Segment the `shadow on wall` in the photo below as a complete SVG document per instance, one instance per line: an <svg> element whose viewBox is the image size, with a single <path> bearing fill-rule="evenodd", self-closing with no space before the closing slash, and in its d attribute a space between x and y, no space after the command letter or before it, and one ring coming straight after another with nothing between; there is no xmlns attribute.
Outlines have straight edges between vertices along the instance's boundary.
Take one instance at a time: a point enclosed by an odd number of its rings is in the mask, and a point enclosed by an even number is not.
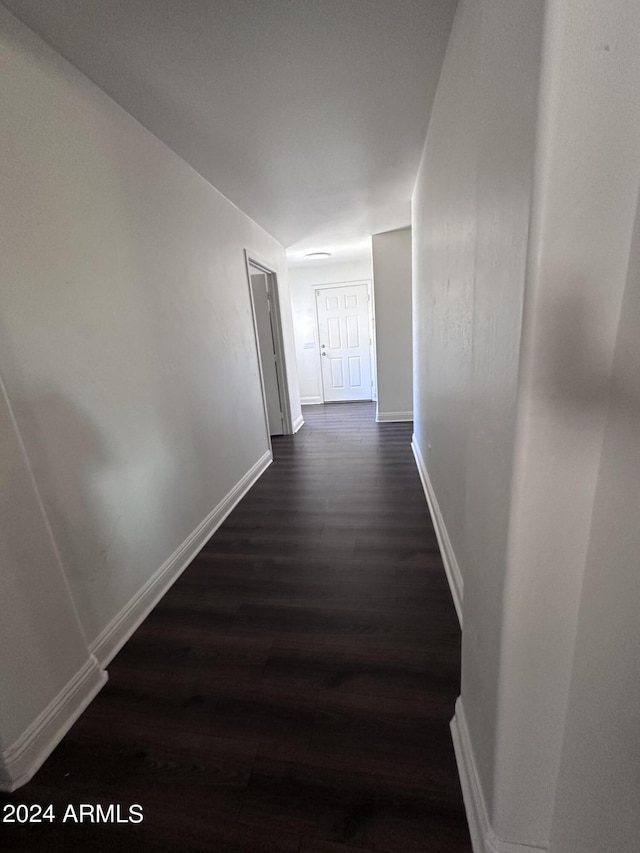
<svg viewBox="0 0 640 853"><path fill-rule="evenodd" d="M640 335L640 203L637 208L616 346L607 425L604 436L586 569L580 596L580 607L551 848L564 851L602 850L637 851L640 837L640 812L637 807L640 748L637 733L640 728L640 681L638 677L640 590L637 567L640 553L640 527L637 522L640 498Z"/></svg>
<svg viewBox="0 0 640 853"><path fill-rule="evenodd" d="M79 584L90 584L98 576L108 557L109 546L107 542L100 549L101 560L95 560L92 545L99 537L103 512L99 506L95 486L101 472L107 468L109 457L104 440L92 422L80 408L60 394L50 391L15 406L29 459L61 559L72 590ZM117 523L113 530L113 537L117 536Z"/></svg>
<svg viewBox="0 0 640 853"><path fill-rule="evenodd" d="M538 396L568 409L601 406L607 402L611 371L610 343L607 333L603 333L602 316L582 292L581 282L558 276L558 296L541 310L540 328L544 329L545 345L536 382Z"/></svg>
<svg viewBox="0 0 640 853"><path fill-rule="evenodd" d="M541 313L539 327L544 330L545 345L536 382L538 396L569 409L584 409L607 405L618 408L633 407L640 391L640 386L635 380L634 352L632 346L620 347L618 338L624 326L624 317L630 297L640 286L640 193L636 201L633 232L630 236L625 290L620 299L620 313L616 318L602 316L602 312L585 295L584 281L566 274L556 276L556 297L540 309ZM616 329L616 367L612 362L611 339L613 322ZM600 283L603 292L607 285L605 280Z"/></svg>
<svg viewBox="0 0 640 853"><path fill-rule="evenodd" d="M640 300L640 191L637 200L633 234L631 242L629 263L627 268L626 287L622 303L614 371L610 397L610 408L615 412L627 412L632 424L640 415L640 383L637 378L640 367L640 346L637 327L632 318L640 316L639 304Z"/></svg>

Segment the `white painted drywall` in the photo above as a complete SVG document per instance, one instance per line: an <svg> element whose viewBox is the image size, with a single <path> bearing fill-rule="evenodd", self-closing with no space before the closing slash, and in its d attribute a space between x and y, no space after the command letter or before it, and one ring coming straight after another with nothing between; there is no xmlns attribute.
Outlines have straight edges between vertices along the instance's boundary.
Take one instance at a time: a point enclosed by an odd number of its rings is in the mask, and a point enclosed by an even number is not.
<svg viewBox="0 0 640 853"><path fill-rule="evenodd" d="M299 393L302 403L322 403L322 384L314 287L323 284L335 284L359 281L372 281L372 266L370 257L366 260L346 263L332 264L319 261L309 266L290 266L288 271L294 329L296 357L299 382Z"/></svg>
<svg viewBox="0 0 640 853"><path fill-rule="evenodd" d="M377 416L379 420L411 419L413 410L412 329L411 229L407 228L373 235L372 242L373 269L376 311L376 354L378 385Z"/></svg>
<svg viewBox="0 0 640 853"><path fill-rule="evenodd" d="M522 303L524 287L528 219L532 185L539 50L543 2L485 2L460 3L442 73L413 200L414 272L414 307L415 439L425 463L464 581L463 696L479 774L491 808L495 756L502 605L510 500Z"/></svg>
<svg viewBox="0 0 640 853"><path fill-rule="evenodd" d="M475 250L476 205L475 190L476 185L477 87L481 4L462 1L458 8L442 70L412 202L413 253L414 393L414 428L415 440L426 463L454 549L464 571L464 519L467 430L471 397L471 335Z"/></svg>
<svg viewBox="0 0 640 853"><path fill-rule="evenodd" d="M0 465L2 487L0 491L0 645L2 649L0 672L0 750L7 751L25 731L25 721L30 724L87 662L89 653L46 522L4 391L0 389Z"/></svg>
<svg viewBox="0 0 640 853"><path fill-rule="evenodd" d="M637 373L637 256L629 256L640 185L640 64L640 8L631 0L549 0L545 2L463 1L459 7L436 99L414 198L415 434L464 578L462 706L469 730L475 810L485 816L487 836L481 849L550 849L555 853L632 852L638 845L637 794L638 647L637 524L638 438Z"/></svg>
<svg viewBox="0 0 640 853"><path fill-rule="evenodd" d="M547 3L540 98L536 172L527 279L507 583L505 590L502 644L499 742L497 747L495 828L500 836L548 846L572 671L577 627L582 616L584 636L599 629L580 605L607 414L608 394L640 183L640 63L640 7L632 0L605 1L551 0ZM635 532L622 528L608 547L615 564L621 549L634 549ZM577 800L586 780L577 775L570 780ZM594 668L594 691L601 690Z"/></svg>
<svg viewBox="0 0 640 853"><path fill-rule="evenodd" d="M617 338L606 425L598 477L585 572L580 601L568 710L566 718L551 848L554 853L608 853L636 853L640 843L640 809L637 804L640 790L640 585L639 581L640 527L640 381L640 215L638 211Z"/></svg>
<svg viewBox="0 0 640 853"><path fill-rule="evenodd" d="M244 252L245 248L278 271L294 421L300 414L284 249L166 147L1 7L0 174L3 224L0 251L0 367L18 432L33 472L87 643L91 644L183 542L268 450ZM54 561L25 472L16 461L10 471L16 487L5 551L16 572L28 563L28 572L8 598L22 629L7 621L9 634L33 633L23 655L43 655L38 667L3 671L13 684L7 740L32 721L33 708L57 691L78 662L77 641ZM2 441L15 445L4 417ZM50 660L59 633L60 660Z"/></svg>

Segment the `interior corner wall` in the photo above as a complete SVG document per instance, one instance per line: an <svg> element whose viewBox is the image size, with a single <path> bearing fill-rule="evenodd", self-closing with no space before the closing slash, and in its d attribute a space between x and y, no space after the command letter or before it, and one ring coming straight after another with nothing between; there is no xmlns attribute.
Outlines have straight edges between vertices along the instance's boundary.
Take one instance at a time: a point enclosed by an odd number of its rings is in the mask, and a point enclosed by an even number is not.
<svg viewBox="0 0 640 853"><path fill-rule="evenodd" d="M640 655L638 559L640 552L640 525L637 518L640 505L640 315L640 203L639 199L616 345L605 432L597 482L585 573L580 598L573 663L550 848L555 853L584 853L612 851L619 853L636 853L640 842L640 810L638 806L640 755Z"/></svg>
<svg viewBox="0 0 640 853"><path fill-rule="evenodd" d="M640 8L634 0L548 0L546 8L536 162L524 317L507 582L505 586L494 825L499 837L552 849L556 853L638 849L637 819L626 810L629 755L638 737L626 738L637 703L637 690L629 689L628 677L638 680L637 629L630 626L634 588L630 563L638 564L638 527L620 503L638 496L630 477L638 477L638 439L629 432L637 422L637 394L630 377L638 373L637 347L631 345L628 311L635 315L638 282L636 221L640 187L640 63ZM589 657L599 638L608 644ZM610 690L617 707L611 716ZM605 826L593 828L600 814Z"/></svg>
<svg viewBox="0 0 640 853"><path fill-rule="evenodd" d="M18 437L33 477L82 629L88 647L97 648L107 632L117 647L121 616L148 594L162 588L165 570L177 571L193 544L267 465L271 451L265 423L244 253L246 248L278 272L282 303L289 303L285 250L156 138L0 6L1 108L0 175L3 222L0 251L0 369ZM40 679L39 702L59 690L78 653L71 648L68 660L50 661L50 650L64 644L63 623L73 608L59 599L56 563L44 536L41 545L36 503L25 485L25 500L17 500L11 514L12 542L23 541L33 582L12 592L9 601L22 596L20 606L37 613L46 590L53 586L48 613L33 630L42 657L39 666L1 674L10 679L16 708L9 733L0 735L5 744L34 721L34 679ZM300 415L294 363L290 365L294 419ZM284 317L287 352L295 360L290 317ZM19 490L26 476L15 468Z"/></svg>
<svg viewBox="0 0 640 853"><path fill-rule="evenodd" d="M549 849L554 853L637 849L638 819L631 800L637 788L637 615L637 521L628 507L637 506L638 408L632 377L638 373L637 348L631 340L637 313L637 215L640 181L640 134L638 42L640 10L634 1L463 2L459 6L439 86L414 197L415 440L464 580L462 695L456 714L461 774L476 851Z"/></svg>
<svg viewBox="0 0 640 853"><path fill-rule="evenodd" d="M412 324L411 229L406 228L372 235L373 270L375 299L375 330L378 398L377 403L377 421L413 420Z"/></svg>
<svg viewBox="0 0 640 853"><path fill-rule="evenodd" d="M9 789L24 781L41 758L43 744L33 726L45 709L54 707L68 684L78 683L79 690L66 697L66 709L73 716L86 699L102 685L104 678L88 649L66 582L4 389L0 383L0 561L0 646L2 650L0 679L0 789ZM44 723L47 744L58 739L67 727L53 713Z"/></svg>
<svg viewBox="0 0 640 853"><path fill-rule="evenodd" d="M314 287L324 284L338 284L359 281L370 281L372 277L372 266L370 257L357 261L334 263L316 262L307 266L290 265L288 272L295 340L296 363L298 367L299 393L302 404L313 404L322 403L323 396L319 349L319 344Z"/></svg>
<svg viewBox="0 0 640 853"><path fill-rule="evenodd" d="M529 221L533 182L538 87L544 7L542 0L460 0L441 74L413 199L414 361L414 442L441 529L440 539L450 544L454 597L460 593L455 582L456 568L463 593L462 707L470 740L474 773L489 823L493 817L500 678L502 608L506 571L518 390L518 377Z"/></svg>

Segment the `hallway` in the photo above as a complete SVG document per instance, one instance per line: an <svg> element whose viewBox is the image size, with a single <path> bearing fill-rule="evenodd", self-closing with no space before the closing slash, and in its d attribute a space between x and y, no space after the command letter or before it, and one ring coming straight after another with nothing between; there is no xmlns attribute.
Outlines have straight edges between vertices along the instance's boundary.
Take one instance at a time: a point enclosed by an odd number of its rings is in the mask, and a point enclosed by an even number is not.
<svg viewBox="0 0 640 853"><path fill-rule="evenodd" d="M172 851L344 853L353 849L400 853L468 853L470 845L449 730L459 686L459 628L411 449L411 423L374 423L374 403L353 403L305 407L302 431L273 440L274 462L108 668L110 681L31 782L1 802L55 804L56 822L14 828L5 850ZM133 802L143 805L142 824L76 825L60 821L68 803L119 803L125 816Z"/></svg>

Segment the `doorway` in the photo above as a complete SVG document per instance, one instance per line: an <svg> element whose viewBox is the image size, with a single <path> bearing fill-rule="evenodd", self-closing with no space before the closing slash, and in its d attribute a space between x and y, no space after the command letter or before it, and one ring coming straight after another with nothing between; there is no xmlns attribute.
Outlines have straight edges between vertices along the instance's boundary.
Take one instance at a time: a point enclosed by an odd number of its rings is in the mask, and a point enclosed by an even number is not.
<svg viewBox="0 0 640 853"><path fill-rule="evenodd" d="M293 433L290 410L280 315L276 273L245 252L257 351L260 369L266 426L269 436L274 436Z"/></svg>
<svg viewBox="0 0 640 853"><path fill-rule="evenodd" d="M325 402L371 400L373 387L371 350L372 346L370 296L369 285L364 283L320 286L315 289L318 332L320 347L320 367L322 380L323 398Z"/></svg>

